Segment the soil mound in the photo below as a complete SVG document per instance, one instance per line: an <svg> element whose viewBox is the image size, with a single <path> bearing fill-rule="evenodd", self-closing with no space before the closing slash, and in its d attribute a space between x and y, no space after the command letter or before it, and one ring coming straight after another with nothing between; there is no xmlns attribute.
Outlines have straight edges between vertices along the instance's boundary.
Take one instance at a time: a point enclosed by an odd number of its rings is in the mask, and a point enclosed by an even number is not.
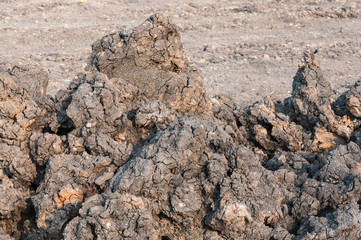
<svg viewBox="0 0 361 240"><path fill-rule="evenodd" d="M360 204L361 197L360 82L333 102L330 97L332 90L313 53L305 53L294 78L292 95L282 102L272 100L270 96L244 109L222 95L210 100L203 88L203 78L198 69L190 63L183 50L178 28L162 15L154 15L128 33L121 32L108 35L94 43L86 74L79 74L65 91L59 91L54 99L45 93L48 78L43 70L0 64L0 225L0 239L189 239L357 239L361 237L361 219Z"/></svg>

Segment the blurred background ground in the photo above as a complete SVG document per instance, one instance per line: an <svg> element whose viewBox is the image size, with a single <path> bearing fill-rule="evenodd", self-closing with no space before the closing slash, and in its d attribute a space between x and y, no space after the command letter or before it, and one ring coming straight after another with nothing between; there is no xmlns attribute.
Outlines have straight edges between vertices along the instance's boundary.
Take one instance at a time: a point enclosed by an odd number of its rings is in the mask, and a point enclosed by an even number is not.
<svg viewBox="0 0 361 240"><path fill-rule="evenodd" d="M0 0L0 61L6 61L37 64L49 69L50 81L48 92L53 95L60 89L65 88L71 79L84 68L87 58L91 51L91 44L105 34L137 26L154 13L163 13L179 26L185 50L190 59L201 69L205 78L205 87L210 95L223 94L235 100L238 104L245 106L268 95L281 99L290 95L293 78L304 50L318 50L317 56L325 76L330 82L336 94L341 94L361 76L361 1L323 0L237 0L205 0L201 1L181 0L126 0L122 1L108 0L74 0L44 1L34 0L22 1Z"/></svg>

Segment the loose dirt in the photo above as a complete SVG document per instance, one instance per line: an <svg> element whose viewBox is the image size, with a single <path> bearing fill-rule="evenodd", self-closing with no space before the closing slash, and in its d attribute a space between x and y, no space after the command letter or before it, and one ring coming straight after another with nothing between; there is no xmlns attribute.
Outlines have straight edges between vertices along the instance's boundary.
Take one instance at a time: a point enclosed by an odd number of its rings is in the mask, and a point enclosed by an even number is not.
<svg viewBox="0 0 361 240"><path fill-rule="evenodd" d="M167 1L128 0L124 1L100 0L77 1L73 0L51 1L47 0L41 1L36 0L22 1L0 0L0 55L3 61L24 62L41 65L49 70L50 83L47 92L53 95L60 89L64 89L79 70L83 69L90 54L92 43L106 34L125 28L130 29L140 24L153 13L161 13L167 16L180 27L182 39L186 53L202 71L205 78L205 87L210 96L222 94L232 98L240 105L245 106L268 95L281 99L290 95L293 77L304 50L318 50L317 55L326 78L338 94L350 87L361 75L361 1L344 1L340 0L326 1L311 0L299 1L294 0L262 1L228 1L206 0L197 2L188 0L182 1L171 0Z"/></svg>

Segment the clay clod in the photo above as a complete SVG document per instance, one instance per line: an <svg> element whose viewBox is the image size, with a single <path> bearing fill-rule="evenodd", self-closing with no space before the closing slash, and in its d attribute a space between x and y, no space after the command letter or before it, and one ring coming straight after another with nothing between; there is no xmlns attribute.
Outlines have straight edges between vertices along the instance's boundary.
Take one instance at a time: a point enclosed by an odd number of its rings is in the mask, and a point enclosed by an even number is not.
<svg viewBox="0 0 361 240"><path fill-rule="evenodd" d="M152 239L156 240L175 239L359 239L361 230L361 176L361 156L358 106L360 97L358 83L334 103L331 98L331 86L324 77L314 54L305 53L294 80L292 95L283 101L276 101L270 96L244 109L225 96L216 96L210 100L203 88L203 79L198 69L190 63L183 50L178 28L164 16L154 15L131 31L110 34L95 42L88 64L88 71L77 75L66 90L59 91L54 98L45 94L46 77L43 72L29 68L9 68L6 63L0 66L0 239ZM36 89L29 82L32 78L40 83ZM339 111L343 107L348 110Z"/></svg>

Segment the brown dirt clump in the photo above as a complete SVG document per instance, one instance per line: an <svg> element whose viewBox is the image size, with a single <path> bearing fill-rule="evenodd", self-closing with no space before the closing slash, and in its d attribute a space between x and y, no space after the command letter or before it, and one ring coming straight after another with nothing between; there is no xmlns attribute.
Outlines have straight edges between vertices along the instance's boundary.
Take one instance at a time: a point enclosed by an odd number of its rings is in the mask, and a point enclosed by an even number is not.
<svg viewBox="0 0 361 240"><path fill-rule="evenodd" d="M93 51L88 62L88 70L104 73L109 79L120 78L132 85L143 97L135 99L144 103L151 100L158 100L165 103L178 112L182 113L189 112L197 114L203 113L210 109L210 104L207 96L203 88L203 79L198 69L190 64L184 52L179 33L179 29L166 18L160 15L153 15L142 24L129 33L120 32L108 35L95 42L92 47Z"/></svg>
<svg viewBox="0 0 361 240"><path fill-rule="evenodd" d="M294 79L292 97L277 102L269 96L244 109L225 96L209 98L203 87L203 79L197 68L191 65L183 50L178 28L165 17L157 13L128 33L120 32L108 35L95 42L88 64L88 71L75 77L67 89L59 91L54 98L45 94L46 78L45 72L24 68L8 68L6 64L0 65L0 119L1 123L0 142L0 200L0 237L7 239L203 239L356 239L360 237L361 227L361 158L359 120L357 113L358 84L334 101L331 97L332 88L324 77L314 54L306 51ZM38 89L27 83L33 76L40 84Z"/></svg>

